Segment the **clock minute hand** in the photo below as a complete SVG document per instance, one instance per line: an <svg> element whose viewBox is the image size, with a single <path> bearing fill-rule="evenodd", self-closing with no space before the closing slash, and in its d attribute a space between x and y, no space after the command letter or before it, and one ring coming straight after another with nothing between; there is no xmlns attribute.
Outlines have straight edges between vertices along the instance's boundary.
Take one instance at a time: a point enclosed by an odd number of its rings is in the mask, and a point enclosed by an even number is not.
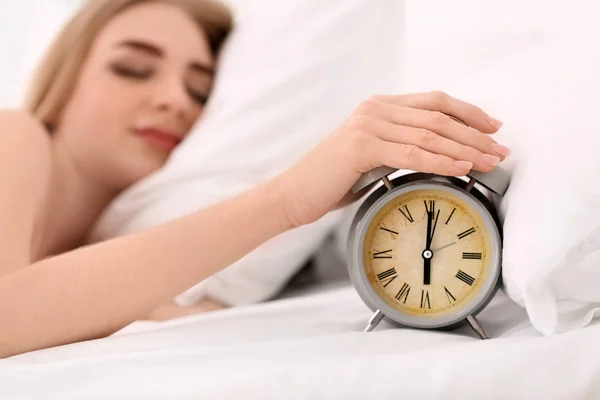
<svg viewBox="0 0 600 400"><path fill-rule="evenodd" d="M430 250L431 242L431 238L432 228L431 224L432 224L433 213L429 211L427 211L427 224L426 243L426 250Z"/></svg>
<svg viewBox="0 0 600 400"><path fill-rule="evenodd" d="M424 258L424 277L423 284L426 285L430 285L431 275L431 258Z"/></svg>
<svg viewBox="0 0 600 400"><path fill-rule="evenodd" d="M430 285L431 265L431 257L427 257L426 254L430 253L431 237L431 231L432 227L431 226L432 222L433 212L427 211L427 222L426 243L426 247L423 253L424 265L424 276L423 285Z"/></svg>

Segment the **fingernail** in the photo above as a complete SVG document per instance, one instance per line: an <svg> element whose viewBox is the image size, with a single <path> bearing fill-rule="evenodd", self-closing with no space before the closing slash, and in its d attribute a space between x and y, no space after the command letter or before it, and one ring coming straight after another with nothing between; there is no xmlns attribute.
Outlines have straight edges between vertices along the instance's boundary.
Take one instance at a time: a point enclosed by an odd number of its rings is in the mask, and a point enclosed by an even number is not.
<svg viewBox="0 0 600 400"><path fill-rule="evenodd" d="M465 161L461 160L462 161L455 161L455 166L463 170L469 170L473 167L473 163L469 161Z"/></svg>
<svg viewBox="0 0 600 400"><path fill-rule="evenodd" d="M497 153L502 156L507 157L511 154L511 149L505 146L495 143L492 146L493 150Z"/></svg>
<svg viewBox="0 0 600 400"><path fill-rule="evenodd" d="M489 124L496 129L500 129L503 125L503 122L500 121L489 116L487 118Z"/></svg>
<svg viewBox="0 0 600 400"><path fill-rule="evenodd" d="M500 159L499 157L487 154L482 154L481 157L482 160L487 163L493 166L497 166L500 161Z"/></svg>

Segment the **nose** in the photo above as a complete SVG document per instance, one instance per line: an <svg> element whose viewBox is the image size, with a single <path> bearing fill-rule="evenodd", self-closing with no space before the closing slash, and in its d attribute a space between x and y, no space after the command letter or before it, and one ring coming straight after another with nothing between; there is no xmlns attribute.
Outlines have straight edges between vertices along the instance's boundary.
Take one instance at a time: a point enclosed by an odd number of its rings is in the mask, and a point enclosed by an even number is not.
<svg viewBox="0 0 600 400"><path fill-rule="evenodd" d="M192 107L191 100L181 80L177 77L165 77L155 88L152 101L154 108L160 112L172 114L179 120L186 120L191 112Z"/></svg>

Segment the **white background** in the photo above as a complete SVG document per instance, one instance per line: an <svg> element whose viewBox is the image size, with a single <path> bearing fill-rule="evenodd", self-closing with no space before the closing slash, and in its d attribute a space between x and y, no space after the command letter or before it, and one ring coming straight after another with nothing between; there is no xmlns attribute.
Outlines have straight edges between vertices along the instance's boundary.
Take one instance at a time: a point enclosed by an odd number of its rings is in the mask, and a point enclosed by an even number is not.
<svg viewBox="0 0 600 400"><path fill-rule="evenodd" d="M447 85L451 81L465 77L471 72L495 60L549 34L581 24L592 23L600 14L600 4L588 0L575 2L532 0L505 0L501 2L491 2L476 0L406 0L407 17L405 22L407 44L406 89L433 89ZM1 0L0 8L0 107L16 106L21 98L24 86L36 60L48 44L57 28L78 2L73 0ZM251 7L257 3L252 0L227 0L239 7Z"/></svg>

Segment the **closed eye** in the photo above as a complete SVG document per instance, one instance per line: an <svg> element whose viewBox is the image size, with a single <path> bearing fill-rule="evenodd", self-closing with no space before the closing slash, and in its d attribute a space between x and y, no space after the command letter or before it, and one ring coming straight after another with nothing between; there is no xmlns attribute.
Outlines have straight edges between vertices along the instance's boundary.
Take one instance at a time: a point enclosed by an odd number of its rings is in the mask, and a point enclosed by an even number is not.
<svg viewBox="0 0 600 400"><path fill-rule="evenodd" d="M142 69L138 69L124 66L116 64L112 64L111 68L117 75L121 76L140 80L144 80L149 78L153 75L153 70L148 68Z"/></svg>
<svg viewBox="0 0 600 400"><path fill-rule="evenodd" d="M208 99L208 94L207 94L203 92L198 92L188 88L187 91L190 97L196 102L201 105L205 105L207 103Z"/></svg>

